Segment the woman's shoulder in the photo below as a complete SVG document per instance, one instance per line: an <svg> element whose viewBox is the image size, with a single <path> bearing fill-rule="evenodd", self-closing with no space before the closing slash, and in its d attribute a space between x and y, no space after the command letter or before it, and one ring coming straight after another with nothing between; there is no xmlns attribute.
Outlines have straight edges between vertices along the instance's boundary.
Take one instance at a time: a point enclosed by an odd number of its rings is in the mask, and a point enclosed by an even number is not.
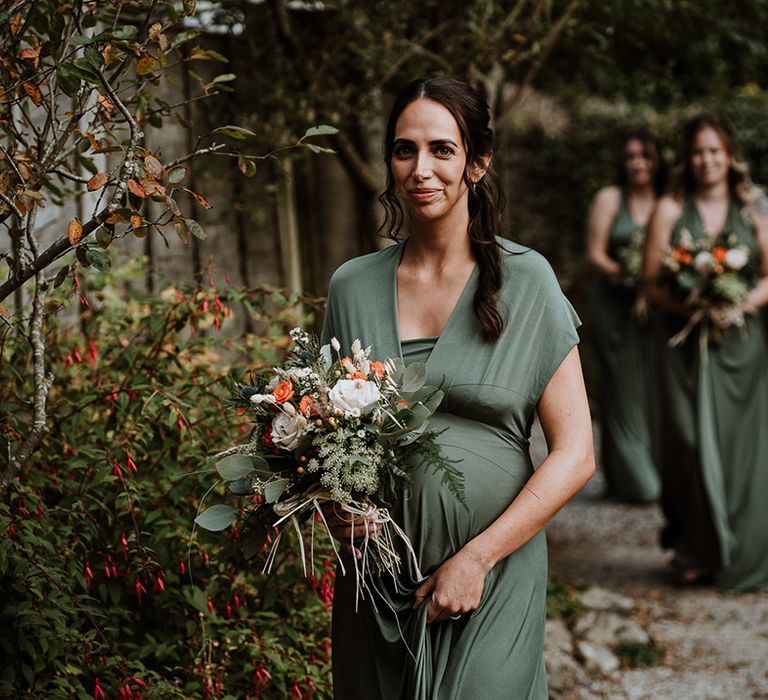
<svg viewBox="0 0 768 700"><path fill-rule="evenodd" d="M553 283L559 286L553 269L546 257L531 247L525 246L510 240L498 238L497 241L503 250L502 257L502 262L505 269L507 279L524 280L528 282L536 282L541 285L549 285Z"/></svg>
<svg viewBox="0 0 768 700"><path fill-rule="evenodd" d="M622 196L622 189L617 185L612 185L601 188L594 196L592 202L592 208L597 207L615 210L618 211Z"/></svg>
<svg viewBox="0 0 768 700"><path fill-rule="evenodd" d="M387 264L392 262L393 257L398 256L401 251L402 242L377 251L352 258L341 264L332 274L329 287L338 291L342 289L346 291L357 284L368 281L380 275L388 269Z"/></svg>
<svg viewBox="0 0 768 700"><path fill-rule="evenodd" d="M685 201L675 194L666 194L660 198L653 216L659 222L672 224L681 216Z"/></svg>

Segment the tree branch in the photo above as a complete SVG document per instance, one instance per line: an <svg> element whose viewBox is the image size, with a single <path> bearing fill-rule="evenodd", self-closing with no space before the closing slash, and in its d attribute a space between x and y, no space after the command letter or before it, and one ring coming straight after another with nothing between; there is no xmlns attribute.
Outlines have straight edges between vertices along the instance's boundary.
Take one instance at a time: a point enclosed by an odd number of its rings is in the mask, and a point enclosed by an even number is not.
<svg viewBox="0 0 768 700"><path fill-rule="evenodd" d="M365 161L347 135L341 132L331 137L334 145L339 154L344 165L357 179L360 184L372 194L378 194L382 188L382 184L378 175L374 169Z"/></svg>

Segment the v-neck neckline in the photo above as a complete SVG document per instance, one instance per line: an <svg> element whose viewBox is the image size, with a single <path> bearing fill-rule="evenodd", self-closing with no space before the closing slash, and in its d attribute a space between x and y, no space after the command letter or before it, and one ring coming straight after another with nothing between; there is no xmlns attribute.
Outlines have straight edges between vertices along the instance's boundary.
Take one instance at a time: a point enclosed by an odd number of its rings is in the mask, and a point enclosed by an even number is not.
<svg viewBox="0 0 768 700"><path fill-rule="evenodd" d="M400 249L393 257L393 264L390 277L390 302L392 306L394 325L394 331L398 355L402 360L403 354L399 320L398 289L397 273L405 250L406 241L402 241L399 245ZM429 356L428 361L432 359L443 341L462 306L478 270L476 261L471 272L446 322L441 331Z"/></svg>
<svg viewBox="0 0 768 700"><path fill-rule="evenodd" d="M733 199L729 197L728 202L727 213L720 231L714 233L707 230L701 211L695 196L691 198L693 210L693 214L708 241L714 241L728 230L730 222L732 225L733 203Z"/></svg>

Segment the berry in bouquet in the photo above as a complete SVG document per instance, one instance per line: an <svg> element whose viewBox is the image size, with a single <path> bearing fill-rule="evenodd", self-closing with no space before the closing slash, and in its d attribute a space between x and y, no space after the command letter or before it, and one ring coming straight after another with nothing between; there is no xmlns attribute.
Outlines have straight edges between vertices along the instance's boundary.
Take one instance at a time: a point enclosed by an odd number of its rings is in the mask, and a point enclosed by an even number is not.
<svg viewBox="0 0 768 700"><path fill-rule="evenodd" d="M343 356L337 339L321 347L317 337L296 327L290 334L293 344L283 365L256 373L248 385L236 385L230 404L252 416L253 426L247 443L217 454L216 470L234 495L248 498L238 542L247 558L265 550L267 541L272 541L263 568L269 573L281 540L289 530L296 533L306 574L305 536L313 549L316 522L328 529L323 506L329 503L339 513L364 521L367 533L361 542L351 539L349 545L360 553L354 560L359 594L365 587L364 578L367 571L399 573L402 551L419 567L407 536L391 517L390 509L409 480L411 469L439 470L448 489L463 503L462 474L441 453L437 440L439 432L429 429L429 419L444 398L441 389L426 385L426 365L416 362L405 367L400 358L376 361L369 358L370 350L355 340L349 356ZM201 512L194 522L207 530L223 530L237 519L240 509L220 503Z"/></svg>

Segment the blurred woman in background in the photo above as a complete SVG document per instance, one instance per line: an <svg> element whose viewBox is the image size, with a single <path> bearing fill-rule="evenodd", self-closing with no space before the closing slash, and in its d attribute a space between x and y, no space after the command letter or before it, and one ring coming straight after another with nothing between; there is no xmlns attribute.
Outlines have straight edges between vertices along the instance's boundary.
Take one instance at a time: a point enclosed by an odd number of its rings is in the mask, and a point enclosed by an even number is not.
<svg viewBox="0 0 768 700"><path fill-rule="evenodd" d="M768 304L768 217L754 206L746 166L738 162L733 138L718 116L703 114L690 121L685 128L681 164L674 194L661 199L649 227L644 263L648 299L664 311L660 324L667 340L684 329L691 332L679 344L660 343L660 381L663 409L661 462L662 504L667 523L661 542L675 551L674 564L680 583L708 582L739 589L768 587L768 510L765 506L768 489L768 349L765 329L756 310ZM692 246L738 247L745 261L742 274L750 291L740 306L697 305L686 303L665 284L669 246ZM691 324L692 312L705 317L696 325ZM710 259L703 253L702 264Z"/></svg>
<svg viewBox="0 0 768 700"><path fill-rule="evenodd" d="M650 502L659 498L660 484L652 448L653 424L657 413L654 409L653 342L648 333L646 324L635 313L636 293L642 259L642 246L647 225L663 187L663 171L656 142L644 131L626 135L622 142L617 184L599 190L592 203L587 221L587 252L589 262L599 276L590 293L589 317L601 371L601 399L602 463L609 495L625 502Z"/></svg>

